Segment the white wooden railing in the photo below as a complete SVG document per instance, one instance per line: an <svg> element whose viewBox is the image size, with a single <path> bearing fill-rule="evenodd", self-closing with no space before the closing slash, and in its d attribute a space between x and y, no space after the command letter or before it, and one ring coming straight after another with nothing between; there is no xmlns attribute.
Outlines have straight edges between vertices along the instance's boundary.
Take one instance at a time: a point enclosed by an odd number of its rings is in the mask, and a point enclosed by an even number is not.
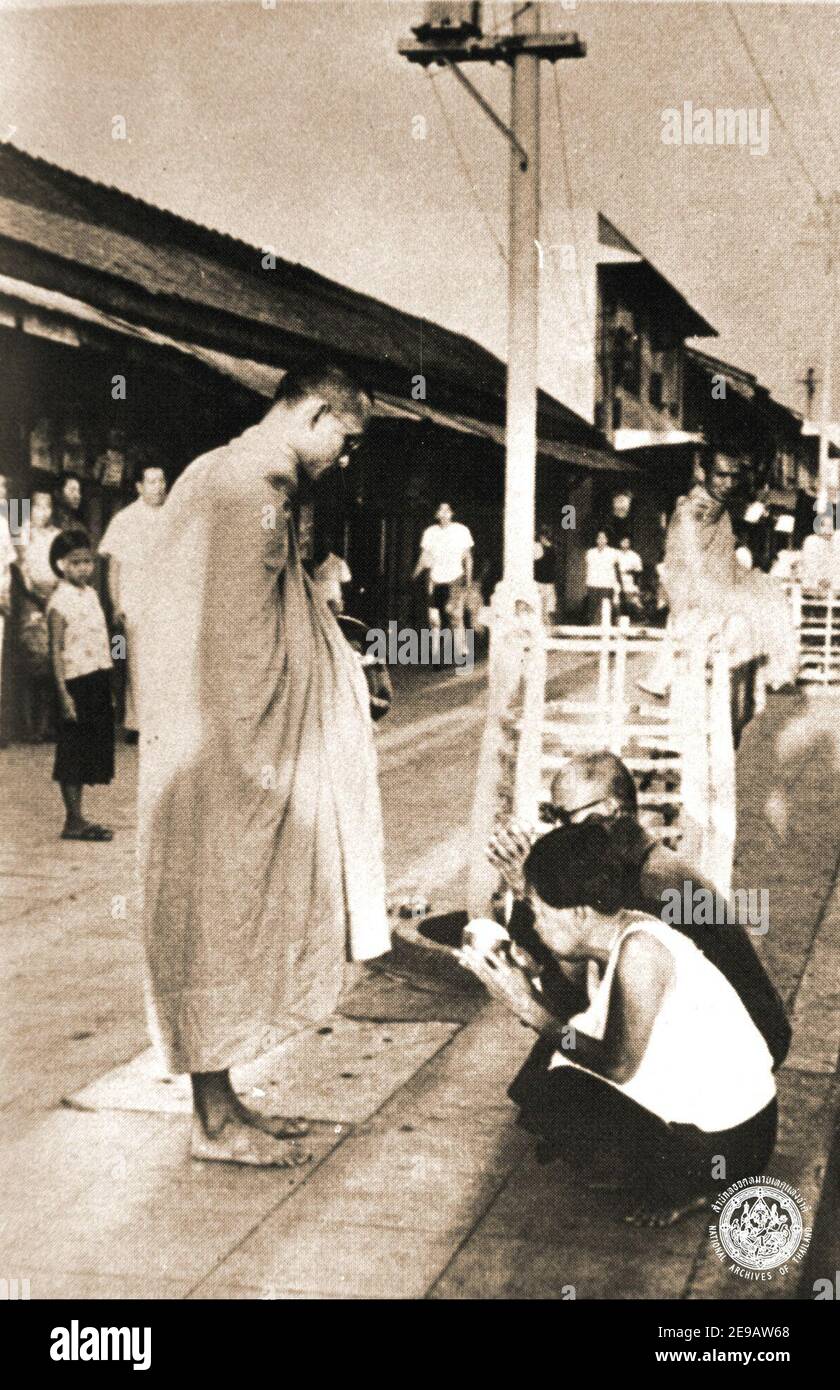
<svg viewBox="0 0 840 1390"><path fill-rule="evenodd" d="M575 752L608 749L621 758L636 780L641 819L649 824L650 832L681 852L725 894L730 888L735 836L735 760L731 708L732 677L725 652L716 644L679 645L661 629L629 627L626 618L612 626L605 602L600 627L561 626L546 632L537 621L523 622L504 653L491 660L488 718L481 753L472 828L468 900L471 914L486 913L488 900L499 885L483 854L497 817L511 815L530 826L538 823L539 803L548 798L552 777ZM667 696L647 696L636 684L662 656L666 642L670 645L671 680ZM565 693L571 678L585 687L583 696ZM581 658L576 669L557 659L571 655Z"/></svg>
<svg viewBox="0 0 840 1390"><path fill-rule="evenodd" d="M786 592L797 634L799 651L798 679L801 683L827 685L840 683L840 590L831 587L817 588L805 586L799 581L779 581Z"/></svg>

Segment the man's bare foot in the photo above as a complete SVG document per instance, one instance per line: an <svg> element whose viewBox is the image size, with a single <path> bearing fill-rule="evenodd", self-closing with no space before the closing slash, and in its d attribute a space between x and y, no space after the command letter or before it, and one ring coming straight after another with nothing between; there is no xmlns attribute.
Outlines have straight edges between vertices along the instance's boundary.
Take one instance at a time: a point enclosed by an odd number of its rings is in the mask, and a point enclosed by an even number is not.
<svg viewBox="0 0 840 1390"><path fill-rule="evenodd" d="M312 1155L295 1142L275 1138L252 1125L229 1118L224 1121L219 1129L211 1133L204 1128L198 1117L194 1115L191 1139L191 1156L202 1161L214 1161L246 1166L287 1168L301 1166L312 1160Z"/></svg>
<svg viewBox="0 0 840 1390"><path fill-rule="evenodd" d="M234 1113L237 1120L277 1139L301 1139L309 1135L311 1126L305 1119L266 1114L249 1108L237 1098Z"/></svg>
<svg viewBox="0 0 840 1390"><path fill-rule="evenodd" d="M704 1194L698 1194L680 1201L676 1200L659 1205L644 1205L626 1214L623 1219L628 1224L646 1228L662 1229L676 1224L685 1217L709 1206L710 1198Z"/></svg>

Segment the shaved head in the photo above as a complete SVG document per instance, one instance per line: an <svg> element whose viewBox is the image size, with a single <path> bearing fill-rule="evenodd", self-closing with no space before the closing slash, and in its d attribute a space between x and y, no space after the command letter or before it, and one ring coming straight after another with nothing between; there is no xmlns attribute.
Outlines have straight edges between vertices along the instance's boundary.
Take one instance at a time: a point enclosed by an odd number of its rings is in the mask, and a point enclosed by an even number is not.
<svg viewBox="0 0 840 1390"><path fill-rule="evenodd" d="M344 368L335 363L321 362L287 371L275 391L274 404L284 403L290 407L310 398L324 403L332 413L360 432L364 431L372 412L373 403L371 393L351 376Z"/></svg>
<svg viewBox="0 0 840 1390"><path fill-rule="evenodd" d="M637 810L637 798L635 785L632 775L621 760L607 749L592 752L573 755L555 776L551 786L551 801L557 808L570 812L589 803L610 800L615 801L617 811L634 816Z"/></svg>

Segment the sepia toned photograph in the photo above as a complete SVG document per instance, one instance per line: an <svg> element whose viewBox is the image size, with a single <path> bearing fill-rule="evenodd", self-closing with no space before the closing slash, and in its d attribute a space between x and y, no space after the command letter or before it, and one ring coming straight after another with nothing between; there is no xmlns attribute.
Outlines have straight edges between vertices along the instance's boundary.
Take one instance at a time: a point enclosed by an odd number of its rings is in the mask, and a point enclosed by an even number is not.
<svg viewBox="0 0 840 1390"><path fill-rule="evenodd" d="M840 370L836 337L840 243L840 0L579 0L459 4L388 0L0 0L0 1298L18 1338L42 1363L105 1362L163 1370L166 1326L213 1328L213 1301L253 1330L283 1326L276 1303L561 1303L559 1332L579 1342L625 1327L605 1357L796 1367L798 1346L831 1326L820 1305L840 1299Z"/></svg>

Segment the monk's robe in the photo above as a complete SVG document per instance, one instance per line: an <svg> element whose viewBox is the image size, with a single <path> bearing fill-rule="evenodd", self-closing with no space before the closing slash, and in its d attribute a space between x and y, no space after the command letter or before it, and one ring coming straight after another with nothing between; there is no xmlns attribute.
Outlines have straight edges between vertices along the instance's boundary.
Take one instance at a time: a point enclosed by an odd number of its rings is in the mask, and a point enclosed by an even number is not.
<svg viewBox="0 0 840 1390"><path fill-rule="evenodd" d="M675 636L682 638L698 627L706 636L723 635L733 667L761 657L766 661L766 677L772 687L794 680L797 665L796 638L790 614L780 587L761 571L745 569L736 562L734 532L727 512L716 503L700 484L678 500L667 534L662 579L669 603L669 622Z"/></svg>
<svg viewBox="0 0 840 1390"><path fill-rule="evenodd" d="M328 608L314 598L297 550L288 504L296 482L296 462L258 426L187 467L164 505L142 632L142 692L138 832L151 1028L173 1072L217 1071L243 1063L332 1012L340 996L345 959L372 959L390 948L385 902L381 811L367 689L363 673Z"/></svg>

